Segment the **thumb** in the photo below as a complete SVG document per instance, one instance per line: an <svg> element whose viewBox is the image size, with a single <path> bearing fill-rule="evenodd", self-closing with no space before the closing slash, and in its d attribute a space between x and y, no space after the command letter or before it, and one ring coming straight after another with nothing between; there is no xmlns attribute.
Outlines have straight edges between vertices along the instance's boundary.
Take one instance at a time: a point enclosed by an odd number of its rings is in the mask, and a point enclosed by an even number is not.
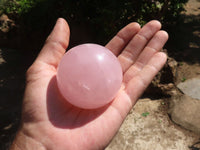
<svg viewBox="0 0 200 150"><path fill-rule="evenodd" d="M49 65L53 65L53 66L57 67L58 63L59 63L61 58L65 52L66 48L68 47L70 34L70 30L67 22L63 18L59 18L57 21L55 26L51 33L48 37L41 51L36 59L36 61L41 61Z"/></svg>

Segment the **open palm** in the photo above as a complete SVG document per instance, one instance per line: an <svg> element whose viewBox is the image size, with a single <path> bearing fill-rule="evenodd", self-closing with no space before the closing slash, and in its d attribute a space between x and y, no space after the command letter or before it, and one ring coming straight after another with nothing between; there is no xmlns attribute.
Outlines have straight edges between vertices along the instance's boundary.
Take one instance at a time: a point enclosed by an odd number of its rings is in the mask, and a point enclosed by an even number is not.
<svg viewBox="0 0 200 150"><path fill-rule="evenodd" d="M108 105L99 109L93 110L86 110L77 108L66 102L58 90L56 79L57 67L68 45L69 39L69 27L64 19L58 19L58 20L52 32L48 38L43 48L35 61L27 72L27 83L24 98L22 117L22 124L20 132L41 144L44 149L53 150L62 150L101 149L105 148L116 133L125 118L139 97L165 63L166 61L166 55L160 51L168 38L166 31L160 31L161 26L158 21L152 21L147 24L141 29L137 23L131 23L121 30L106 46L109 49L117 56L121 64L123 72L123 83L115 99Z"/></svg>

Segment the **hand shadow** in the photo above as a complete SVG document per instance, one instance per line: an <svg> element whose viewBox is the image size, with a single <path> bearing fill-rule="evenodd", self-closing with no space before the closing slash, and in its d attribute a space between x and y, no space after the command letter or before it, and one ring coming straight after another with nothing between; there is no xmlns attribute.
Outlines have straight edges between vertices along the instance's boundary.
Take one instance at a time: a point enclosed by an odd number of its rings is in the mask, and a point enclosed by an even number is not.
<svg viewBox="0 0 200 150"><path fill-rule="evenodd" d="M65 100L65 99L60 93L57 84L56 76L53 76L48 86L47 93L47 111L49 120L55 127L59 128L68 129L72 129L80 127L93 121L99 117L102 113L104 113L109 106L110 104L100 108L92 110L81 109L72 105Z"/></svg>

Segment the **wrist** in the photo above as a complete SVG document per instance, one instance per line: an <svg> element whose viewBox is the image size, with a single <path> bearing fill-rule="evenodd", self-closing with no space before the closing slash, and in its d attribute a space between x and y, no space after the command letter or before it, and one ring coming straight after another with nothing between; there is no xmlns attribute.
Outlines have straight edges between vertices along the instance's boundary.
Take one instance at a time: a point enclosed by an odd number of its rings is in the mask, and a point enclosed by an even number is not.
<svg viewBox="0 0 200 150"><path fill-rule="evenodd" d="M45 146L43 144L32 137L31 137L26 134L21 130L19 131L18 132L11 146L10 150L28 150L26 149L31 150L46 150Z"/></svg>

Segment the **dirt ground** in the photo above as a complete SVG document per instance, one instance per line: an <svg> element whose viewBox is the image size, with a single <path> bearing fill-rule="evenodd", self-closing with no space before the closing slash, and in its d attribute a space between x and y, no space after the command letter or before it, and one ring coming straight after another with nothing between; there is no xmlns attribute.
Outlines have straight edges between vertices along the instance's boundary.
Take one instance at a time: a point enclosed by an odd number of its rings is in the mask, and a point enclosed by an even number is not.
<svg viewBox="0 0 200 150"><path fill-rule="evenodd" d="M24 66L24 63L27 62L26 57L17 50L10 49L0 48L0 119L1 117L0 126L0 150L4 150L8 147L14 136L16 132L19 125L21 106L23 95L25 79L25 72L28 66ZM172 33L169 33L170 38L168 44L165 46L167 47L169 56L174 58L178 63L175 85L185 80L196 77L200 79L200 0L190 0L186 6L186 12L182 14L182 20L178 23L177 27L173 29ZM181 144L184 144L184 138L188 143L188 145L191 145L198 141L198 136L173 124L170 120L166 113L167 106L164 100L161 98L151 107L142 105L144 100L139 103L135 110L138 110L138 115L137 113L132 116L128 116L128 118L135 117L130 120L132 121L125 121L129 123L122 125L126 126L118 133L121 138L115 140L108 148L108 150L122 149L126 150L133 149L133 144L136 144L135 148L141 149L140 144L141 140L149 140L150 142L146 144L146 149L148 150L148 145L154 145L162 140L159 136L156 138L149 137L144 134L140 134L142 127L139 132L134 129L132 125L134 123L139 126L141 122L145 119L149 122L152 121L152 124L145 124L145 128L149 128L148 134L150 132L152 133L153 126L160 127L163 129L161 134L156 128L153 132L158 135L166 135L171 138L171 141L182 139L182 141L179 141L179 148L182 150ZM153 112L149 118L141 117L141 113L152 110ZM133 138L130 136L127 141L123 135L129 130L131 130L131 132L135 137ZM119 143L129 143L124 147L119 147ZM145 100L149 102L145 104L151 105L152 102L148 100ZM177 128L180 132L176 133L178 134L173 133ZM152 119L153 113L158 119ZM172 144L171 149L175 149L177 145L173 146ZM164 146L167 146L167 143L164 143ZM191 149L189 150L200 150L198 149ZM130 114L134 112L131 110ZM165 123L165 130L163 127ZM169 131L170 129L170 133L166 133Z"/></svg>
<svg viewBox="0 0 200 150"><path fill-rule="evenodd" d="M118 133L115 137L111 143L105 150L194 150L188 148L195 144L199 140L199 136L176 125L171 121L165 110L166 106L166 100L161 99L153 100L144 98L146 99L140 99L134 107L130 113L121 127Z"/></svg>
<svg viewBox="0 0 200 150"><path fill-rule="evenodd" d="M168 48L169 56L173 57L177 62L178 60L178 66L176 82L177 83L182 82L180 81L185 80L196 77L199 77L200 73L200 0L189 0L189 1L185 7L186 11L182 15L182 20L178 23L177 27L173 29L173 33L170 33L169 37L170 37L168 44L169 44Z"/></svg>

